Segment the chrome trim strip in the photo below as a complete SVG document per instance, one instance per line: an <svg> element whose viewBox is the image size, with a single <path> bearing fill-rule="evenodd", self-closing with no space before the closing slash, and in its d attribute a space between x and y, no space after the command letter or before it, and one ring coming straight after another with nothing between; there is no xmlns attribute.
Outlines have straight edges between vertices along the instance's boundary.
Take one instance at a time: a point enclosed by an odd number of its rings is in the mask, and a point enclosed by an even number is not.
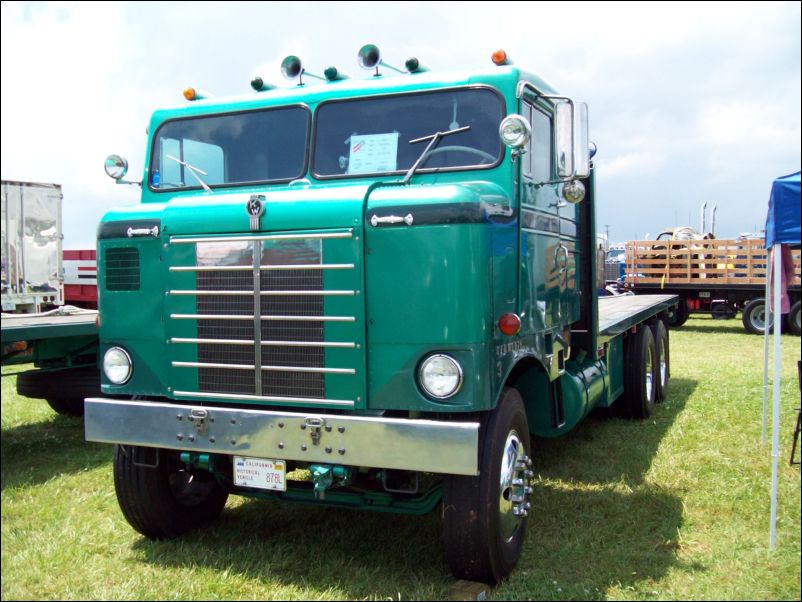
<svg viewBox="0 0 802 602"><path fill-rule="evenodd" d="M352 342L315 342L293 341L261 341L262 346L310 347L347 348L355 348L356 344ZM222 339L178 338L174 337L170 339L171 343L185 344L214 344L237 345L245 346L250 345L254 345L256 341L250 340Z"/></svg>
<svg viewBox="0 0 802 602"><path fill-rule="evenodd" d="M170 238L170 244L188 244L212 242L237 242L258 241L281 240L329 239L335 239L352 238L353 234L350 232L330 233L305 234L268 235L256 236L234 236L212 237Z"/></svg>
<svg viewBox="0 0 802 602"><path fill-rule="evenodd" d="M336 290L294 291L287 290L283 291L260 291L259 296L354 296L356 291L350 290ZM170 290L169 295L192 296L211 296L241 295L254 296L254 291L232 290Z"/></svg>
<svg viewBox="0 0 802 602"><path fill-rule="evenodd" d="M270 315L262 315L260 320L273 321L286 321L341 322L355 322L356 318L352 316L292 316ZM203 314L171 314L169 318L174 319L209 320L253 320L253 315L225 315Z"/></svg>
<svg viewBox="0 0 802 602"><path fill-rule="evenodd" d="M261 371L285 372L314 373L317 374L338 374L353 375L357 373L355 369L311 367L279 366L261 365ZM172 366L178 368L209 368L239 370L255 370L255 365L230 364L212 363L172 361Z"/></svg>
<svg viewBox="0 0 802 602"><path fill-rule="evenodd" d="M202 404L209 418L205 433L199 433L187 418L201 404L184 401L174 403L152 400L120 400L90 398L85 401L85 433L88 441L144 446L186 451L324 463L336 462L357 466L476 476L478 472L479 422L468 420L450 422L439 420L388 418L329 414L311 408L297 412L260 409L241 409ZM310 417L332 429L320 429L318 444L313 443L309 428L301 429ZM354 403L325 400L307 400L311 403L350 406ZM237 399L256 400L246 396L220 395L216 399L232 401ZM177 392L176 395L215 398L210 394Z"/></svg>
<svg viewBox="0 0 802 602"><path fill-rule="evenodd" d="M351 270L355 268L355 264L266 264L259 266L259 269L264 271L317 270ZM189 272L222 271L248 271L254 268L251 266L173 266L168 269L172 272Z"/></svg>

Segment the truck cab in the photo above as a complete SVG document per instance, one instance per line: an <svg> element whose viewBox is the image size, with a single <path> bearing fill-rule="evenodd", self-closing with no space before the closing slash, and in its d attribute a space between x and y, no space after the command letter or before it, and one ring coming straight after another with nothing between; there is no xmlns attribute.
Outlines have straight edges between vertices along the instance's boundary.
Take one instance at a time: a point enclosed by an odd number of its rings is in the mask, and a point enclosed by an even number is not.
<svg viewBox="0 0 802 602"><path fill-rule="evenodd" d="M296 56L282 64L294 84L280 89L255 79L251 94L217 99L191 89L188 104L155 112L151 118L140 205L108 211L98 229L98 269L103 398L86 400L86 439L116 443L115 480L122 511L136 530L152 538L176 536L220 514L228 494L420 514L444 504L444 546L452 571L459 577L494 583L506 576L518 560L532 503L530 434L552 437L570 431L593 407L610 405L622 392L622 337L668 309L667 301L629 320L622 331L600 332L595 286L595 230L586 107L560 95L540 78L512 65L498 52L491 68L448 74L428 73L411 58L404 73L390 76L375 45L360 50L359 62L371 72L366 79L342 79L336 68L326 69L326 80L314 84ZM653 341L640 350L641 387L655 400L660 352ZM106 161L109 174L123 182L126 161L114 155Z"/></svg>

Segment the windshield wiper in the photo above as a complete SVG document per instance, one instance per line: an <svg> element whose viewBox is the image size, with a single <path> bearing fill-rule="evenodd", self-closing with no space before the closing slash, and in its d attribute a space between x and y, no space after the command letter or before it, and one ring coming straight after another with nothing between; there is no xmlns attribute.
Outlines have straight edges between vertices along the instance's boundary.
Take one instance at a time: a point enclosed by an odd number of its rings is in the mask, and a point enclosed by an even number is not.
<svg viewBox="0 0 802 602"><path fill-rule="evenodd" d="M431 139L428 145L408 171L405 176L402 183L406 185L414 174L428 153L437 143L440 139L446 136L466 131L470 129L470 125L457 128L414 139L409 141L410 145Z"/></svg>
<svg viewBox="0 0 802 602"><path fill-rule="evenodd" d="M170 159L178 163L186 168L195 178L200 184L206 192L212 193L212 189L201 179L198 173L208 177L208 173L205 172L194 166L190 164L180 160L168 154L164 155Z"/></svg>

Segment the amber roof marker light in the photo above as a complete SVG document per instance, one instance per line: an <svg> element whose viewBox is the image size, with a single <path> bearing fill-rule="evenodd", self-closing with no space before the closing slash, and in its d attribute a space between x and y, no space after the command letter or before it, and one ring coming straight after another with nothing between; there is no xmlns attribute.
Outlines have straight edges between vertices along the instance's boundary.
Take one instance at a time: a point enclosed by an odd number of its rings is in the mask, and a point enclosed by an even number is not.
<svg viewBox="0 0 802 602"><path fill-rule="evenodd" d="M499 49L492 53L491 58L492 62L498 66L508 65L512 64L512 62L506 51L502 49Z"/></svg>

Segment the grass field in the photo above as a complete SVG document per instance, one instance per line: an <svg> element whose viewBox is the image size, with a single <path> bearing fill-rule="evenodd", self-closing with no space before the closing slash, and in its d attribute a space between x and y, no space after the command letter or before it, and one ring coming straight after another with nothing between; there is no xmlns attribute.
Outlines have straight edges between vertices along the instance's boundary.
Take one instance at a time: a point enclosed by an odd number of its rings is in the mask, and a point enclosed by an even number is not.
<svg viewBox="0 0 802 602"><path fill-rule="evenodd" d="M535 440L536 487L523 558L510 578L492 592L493 599L609 599L800 600L800 468L787 465L800 397L795 365L800 356L800 338L784 335L778 533L778 549L768 551L769 527L770 445L761 445L763 338L745 334L739 322L691 318L685 326L671 333L672 379L668 397L647 423L589 419L561 440ZM453 581L443 560L438 513L416 518L231 498L220 520L200 531L175 541L152 542L136 534L123 519L114 495L111 446L84 442L82 420L55 415L43 401L17 397L13 375L2 378L2 599L204 599L365 599L369 600L446 599Z"/></svg>

